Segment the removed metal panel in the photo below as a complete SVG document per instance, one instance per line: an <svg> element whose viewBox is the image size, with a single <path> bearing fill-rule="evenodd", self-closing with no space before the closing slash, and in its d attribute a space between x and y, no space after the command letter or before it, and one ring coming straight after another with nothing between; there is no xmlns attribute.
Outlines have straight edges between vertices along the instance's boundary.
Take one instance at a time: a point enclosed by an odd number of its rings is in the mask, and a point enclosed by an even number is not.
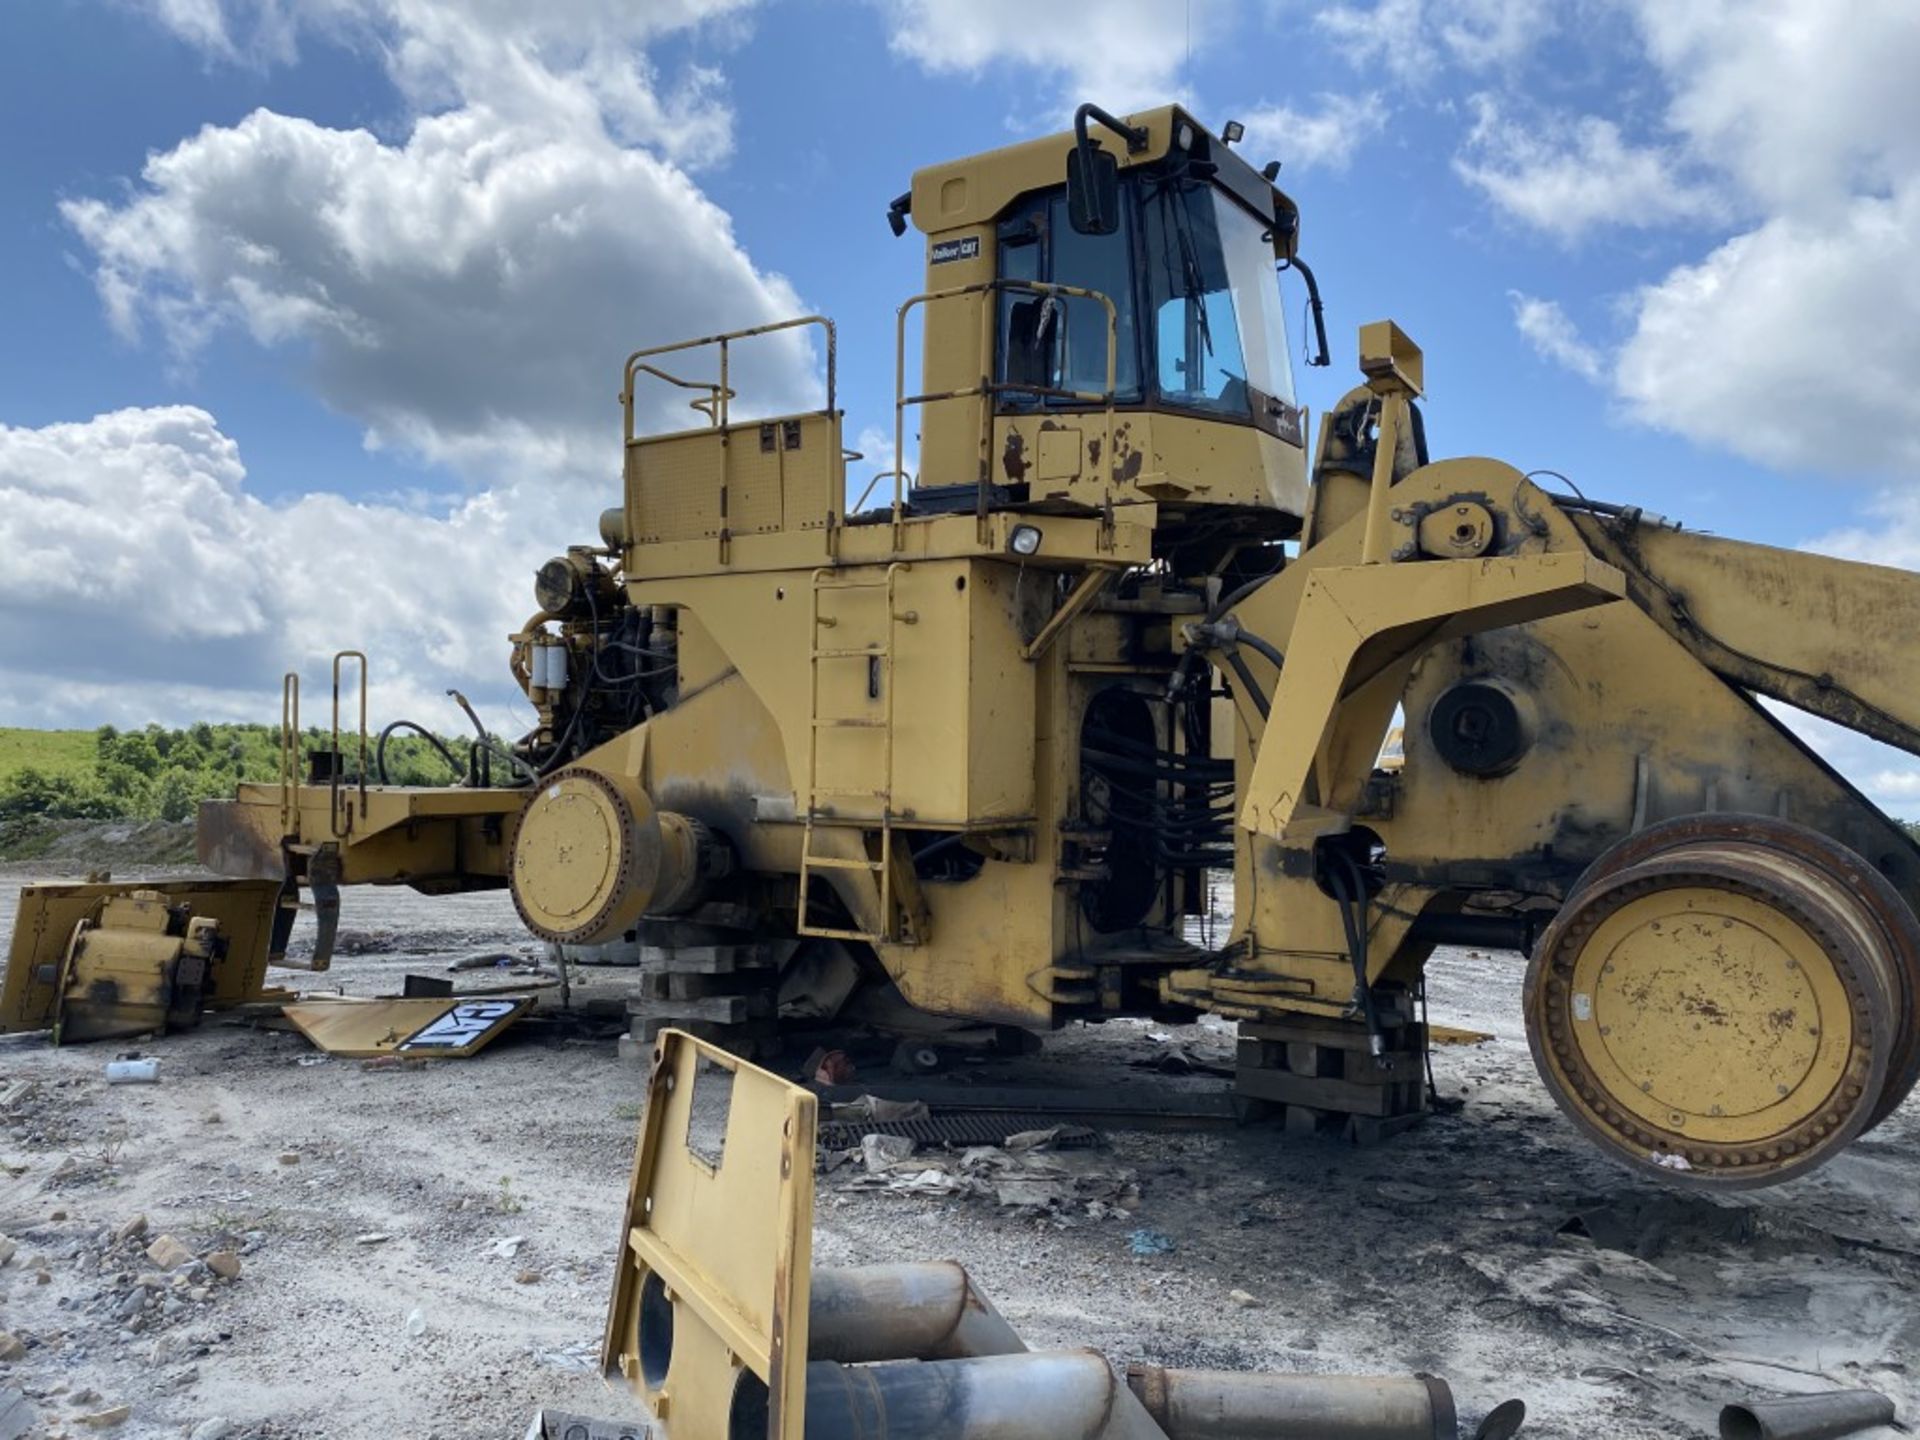
<svg viewBox="0 0 1920 1440"><path fill-rule="evenodd" d="M532 1007L532 997L518 997L355 1000L347 999L313 1000L285 1006L283 1012L319 1049L348 1058L368 1058L397 1053L420 1058L463 1058L477 1053Z"/></svg>
<svg viewBox="0 0 1920 1440"><path fill-rule="evenodd" d="M195 1023L200 1009L236 1006L260 996L278 887L265 880L150 880L135 884L32 884L22 888L0 1001L0 1033L58 1027L63 1041L135 1034Z"/></svg>
<svg viewBox="0 0 1920 1440"><path fill-rule="evenodd" d="M746 1433L772 1440L801 1440L804 1428L816 1103L812 1095L715 1047L669 1028L657 1037L602 1356L659 1418L669 1418L675 1440L723 1440Z"/></svg>
<svg viewBox="0 0 1920 1440"><path fill-rule="evenodd" d="M543 1408L534 1417L523 1440L650 1440L655 1432L644 1420L638 1422L600 1419Z"/></svg>

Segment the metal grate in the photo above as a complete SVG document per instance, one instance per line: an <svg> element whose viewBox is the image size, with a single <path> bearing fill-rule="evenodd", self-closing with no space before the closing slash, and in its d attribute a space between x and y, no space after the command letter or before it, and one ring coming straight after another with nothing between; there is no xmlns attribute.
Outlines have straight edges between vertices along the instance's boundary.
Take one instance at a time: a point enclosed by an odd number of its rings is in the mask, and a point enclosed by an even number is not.
<svg viewBox="0 0 1920 1440"><path fill-rule="evenodd" d="M999 1145L1012 1135L1055 1127L1058 1119L1037 1112L981 1111L940 1115L914 1120L872 1120L824 1121L818 1125L818 1145L829 1150L856 1148L867 1133L909 1138L920 1144ZM1100 1144L1101 1136L1090 1127L1063 1125L1050 1147L1056 1149L1090 1149Z"/></svg>

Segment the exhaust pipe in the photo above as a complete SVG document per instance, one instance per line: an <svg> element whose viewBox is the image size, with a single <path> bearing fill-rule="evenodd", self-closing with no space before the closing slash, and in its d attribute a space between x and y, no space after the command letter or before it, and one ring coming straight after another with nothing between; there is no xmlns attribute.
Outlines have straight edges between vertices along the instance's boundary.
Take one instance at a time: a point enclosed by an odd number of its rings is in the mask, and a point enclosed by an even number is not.
<svg viewBox="0 0 1920 1440"><path fill-rule="evenodd" d="M1895 1422L1895 1405L1889 1398L1868 1390L1846 1390L1787 1397L1759 1403L1726 1405L1720 1414L1719 1427L1722 1440L1829 1440Z"/></svg>
<svg viewBox="0 0 1920 1440"><path fill-rule="evenodd" d="M814 1361L807 1368L805 1427L808 1440L1165 1440L1101 1356L1090 1352L1032 1352L969 1359L851 1365Z"/></svg>
<svg viewBox="0 0 1920 1440"><path fill-rule="evenodd" d="M1451 1391L1444 1381L1425 1375L1364 1377L1304 1374L1265 1374L1169 1369L1138 1364L1129 1369L1128 1384L1170 1440L1458 1440L1458 1420Z"/></svg>

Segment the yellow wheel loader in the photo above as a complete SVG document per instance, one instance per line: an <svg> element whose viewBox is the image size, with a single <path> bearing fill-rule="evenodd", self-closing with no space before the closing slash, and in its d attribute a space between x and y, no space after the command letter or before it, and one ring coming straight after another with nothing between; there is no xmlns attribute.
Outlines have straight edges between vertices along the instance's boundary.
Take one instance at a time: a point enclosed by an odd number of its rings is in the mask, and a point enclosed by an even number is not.
<svg viewBox="0 0 1920 1440"><path fill-rule="evenodd" d="M1609 1153L1670 1182L1736 1188L1802 1175L1888 1115L1920 1076L1920 850L1767 708L1779 701L1920 754L1920 577L1691 533L1640 509L1546 487L1497 459L1430 457L1420 411L1424 356L1391 322L1361 328L1359 385L1312 425L1295 398L1282 288L1303 284L1319 317L1297 206L1231 144L1176 106L1121 117L1085 105L1070 132L919 171L887 217L925 242L926 288L899 307L893 454L906 458L852 499L830 322L817 316L635 352L622 369L624 487L590 539L542 567L511 666L539 722L521 741L476 743L467 782L441 789L386 786L363 719L342 736L336 662L332 746L300 754L297 684L285 696L283 776L202 811L201 858L218 873L282 885L274 954L303 895L322 915L321 966L342 885L401 882L431 892L506 886L531 932L564 947L637 946L649 988L635 1026L703 1026L745 1049L792 1017L937 1017L1037 1031L1120 1015L1239 1021L1239 1092L1298 1123L1384 1135L1424 1112L1422 967L1437 944L1527 951L1525 1019L1542 1078L1560 1105ZM823 409L768 417L736 390L740 348L807 332L826 366ZM69 972L34 958L67 934L17 939L7 1018L43 1013ZM692 396L688 428L647 434L640 419L672 392ZM1211 924L1209 899L1231 871L1232 921Z"/></svg>

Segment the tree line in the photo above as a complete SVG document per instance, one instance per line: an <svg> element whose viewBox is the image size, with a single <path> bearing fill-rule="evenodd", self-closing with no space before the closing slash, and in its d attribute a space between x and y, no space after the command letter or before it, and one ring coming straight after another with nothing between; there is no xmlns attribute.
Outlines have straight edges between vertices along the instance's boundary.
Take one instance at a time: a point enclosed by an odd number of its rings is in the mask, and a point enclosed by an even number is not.
<svg viewBox="0 0 1920 1440"><path fill-rule="evenodd" d="M0 821L32 817L55 819L162 819L176 822L192 817L201 799L230 797L240 781L277 781L280 771L281 729L274 726L199 723L177 730L153 724L136 731L105 725L94 732L91 754L77 753L73 762L58 769L27 765L0 779ZM440 785L456 779L446 761L422 738L398 734L387 743L386 775L393 784ZM328 747L332 736L313 726L303 733L305 751ZM349 769L358 761L354 743L348 756ZM449 745L456 755L465 754L463 742Z"/></svg>

